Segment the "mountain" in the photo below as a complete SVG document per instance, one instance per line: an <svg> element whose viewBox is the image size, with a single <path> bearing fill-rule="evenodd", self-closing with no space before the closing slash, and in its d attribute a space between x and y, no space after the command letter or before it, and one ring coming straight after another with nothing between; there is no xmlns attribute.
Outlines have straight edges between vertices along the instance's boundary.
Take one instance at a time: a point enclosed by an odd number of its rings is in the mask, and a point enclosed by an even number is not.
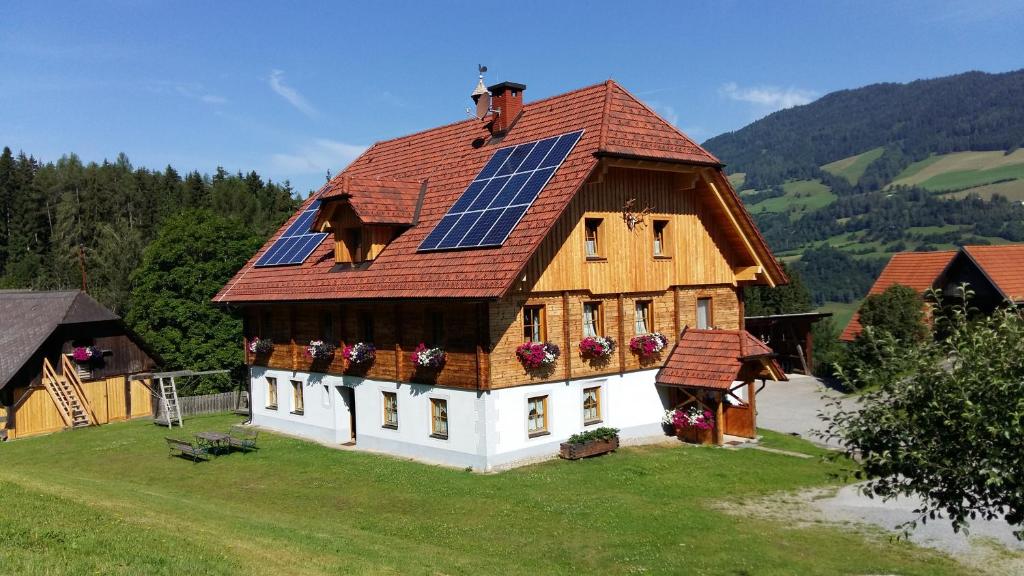
<svg viewBox="0 0 1024 576"><path fill-rule="evenodd" d="M823 165L882 147L884 151L871 163L877 167L894 160L901 168L932 155L959 151L995 151L1014 150L1024 143L1024 70L998 74L972 72L903 84L885 83L831 93L809 104L776 112L739 130L714 137L704 143L705 147L728 163L730 171L745 173L747 185L760 189L790 179L818 178Z"/></svg>
<svg viewBox="0 0 1024 576"><path fill-rule="evenodd" d="M902 84L885 83L830 93L811 103L773 113L741 129L709 139L702 145L726 163L731 179L775 253L803 276L817 305L855 302L867 291L874 276L891 254L898 251L951 249L962 244L1024 243L1024 70L995 74L972 72Z"/></svg>

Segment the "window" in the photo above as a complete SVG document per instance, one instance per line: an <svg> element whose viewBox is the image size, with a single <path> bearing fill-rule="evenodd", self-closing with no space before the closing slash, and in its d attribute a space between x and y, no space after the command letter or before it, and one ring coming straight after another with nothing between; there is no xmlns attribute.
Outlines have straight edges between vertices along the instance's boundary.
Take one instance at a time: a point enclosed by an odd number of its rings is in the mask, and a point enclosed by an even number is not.
<svg viewBox="0 0 1024 576"><path fill-rule="evenodd" d="M291 381L293 392L293 408L292 413L297 414L303 414L304 410L302 382L298 381Z"/></svg>
<svg viewBox="0 0 1024 576"><path fill-rule="evenodd" d="M697 329L708 329L713 323L712 298L699 298L697 301Z"/></svg>
<svg viewBox="0 0 1024 576"><path fill-rule="evenodd" d="M585 253L587 258L596 258L600 256L599 233L599 229L602 219L588 218L585 221Z"/></svg>
<svg viewBox="0 0 1024 576"><path fill-rule="evenodd" d="M432 311L430 314L430 341L433 346L442 346L444 342L444 322L443 313L439 311Z"/></svg>
<svg viewBox="0 0 1024 576"><path fill-rule="evenodd" d="M445 399L430 398L432 416L431 421L431 435L438 438L448 439L448 425L447 402Z"/></svg>
<svg viewBox="0 0 1024 576"><path fill-rule="evenodd" d="M654 220L652 228L653 232L653 252L654 256L663 256L667 255L667 247L665 241L666 236L665 233L668 223L666 220Z"/></svg>
<svg viewBox="0 0 1024 576"><path fill-rule="evenodd" d="M398 429L398 409L397 394L393 392L383 392L383 427L387 428Z"/></svg>
<svg viewBox="0 0 1024 576"><path fill-rule="evenodd" d="M529 398L527 402L527 421L528 433L531 437L547 433L547 396Z"/></svg>
<svg viewBox="0 0 1024 576"><path fill-rule="evenodd" d="M583 389L583 417L585 425L600 422L601 420L600 393L600 387L592 387Z"/></svg>
<svg viewBox="0 0 1024 576"><path fill-rule="evenodd" d="M523 311L524 340L530 342L543 342L546 338L546 331L544 313L544 306L524 306Z"/></svg>
<svg viewBox="0 0 1024 576"><path fill-rule="evenodd" d="M353 263L358 263L363 261L361 243L362 245L362 232L361 228L347 228L344 236L346 247L349 253L350 261Z"/></svg>
<svg viewBox="0 0 1024 576"><path fill-rule="evenodd" d="M651 301L637 301L635 307L635 333L639 335L651 333L654 329L653 320L651 313L652 309L652 305Z"/></svg>
<svg viewBox="0 0 1024 576"><path fill-rule="evenodd" d="M601 310L601 304L598 302L585 302L583 305L583 337L599 336L603 336L603 326Z"/></svg>
<svg viewBox="0 0 1024 576"><path fill-rule="evenodd" d="M268 378L266 379L267 383L267 399L266 408L276 410L278 406L278 394L276 378Z"/></svg>
<svg viewBox="0 0 1024 576"><path fill-rule="evenodd" d="M363 312L360 316L360 320L362 335L362 341L368 343L374 342L374 324L372 315Z"/></svg>

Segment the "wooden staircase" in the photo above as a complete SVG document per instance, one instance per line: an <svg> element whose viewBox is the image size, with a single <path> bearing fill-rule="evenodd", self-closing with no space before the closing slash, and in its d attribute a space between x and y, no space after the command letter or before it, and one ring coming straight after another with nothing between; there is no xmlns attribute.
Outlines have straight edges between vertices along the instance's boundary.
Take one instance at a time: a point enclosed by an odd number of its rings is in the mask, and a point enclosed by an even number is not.
<svg viewBox="0 0 1024 576"><path fill-rule="evenodd" d="M66 426L70 428L78 428L98 424L98 420L88 400L76 369L67 356L61 355L61 374L57 373L49 360L44 358L43 365L42 383L51 395Z"/></svg>

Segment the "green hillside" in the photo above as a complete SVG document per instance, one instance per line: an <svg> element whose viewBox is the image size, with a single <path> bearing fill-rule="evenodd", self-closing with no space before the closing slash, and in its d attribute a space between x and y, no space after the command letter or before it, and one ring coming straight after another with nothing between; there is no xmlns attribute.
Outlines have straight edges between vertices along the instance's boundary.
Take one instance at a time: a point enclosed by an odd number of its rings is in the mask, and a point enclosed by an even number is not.
<svg viewBox="0 0 1024 576"><path fill-rule="evenodd" d="M845 178L851 184L857 184L869 165L882 156L886 147L880 146L868 151L823 165L821 169L834 175Z"/></svg>

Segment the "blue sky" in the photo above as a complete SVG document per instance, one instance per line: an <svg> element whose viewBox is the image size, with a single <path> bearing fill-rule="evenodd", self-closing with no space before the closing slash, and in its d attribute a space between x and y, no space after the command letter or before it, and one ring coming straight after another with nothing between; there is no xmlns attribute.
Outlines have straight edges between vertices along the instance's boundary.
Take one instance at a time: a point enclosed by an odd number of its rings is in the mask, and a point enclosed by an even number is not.
<svg viewBox="0 0 1024 576"><path fill-rule="evenodd" d="M804 103L830 91L886 81L900 82L972 70L998 72L1024 68L1024 0L981 2L742 2L404 2L158 2L124 0L96 2L8 2L0 13L0 143L49 161L73 151L87 161L101 161L125 151L136 166L210 172L219 164L231 171L253 169L276 181L290 180L299 193L320 187L326 171L337 172L371 142L463 119L479 62L489 66L488 83L509 80L527 84L527 102L613 77L698 141L742 126L779 108Z"/></svg>

